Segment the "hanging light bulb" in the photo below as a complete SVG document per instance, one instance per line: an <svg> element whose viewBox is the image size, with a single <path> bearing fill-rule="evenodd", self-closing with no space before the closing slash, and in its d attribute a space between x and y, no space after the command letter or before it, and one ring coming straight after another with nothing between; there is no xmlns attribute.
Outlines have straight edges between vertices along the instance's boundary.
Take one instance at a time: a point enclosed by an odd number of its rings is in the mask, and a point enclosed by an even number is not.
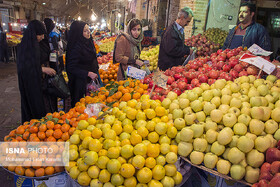
<svg viewBox="0 0 280 187"><path fill-rule="evenodd" d="M82 20L81 19L81 16L78 16L78 21Z"/></svg>
<svg viewBox="0 0 280 187"><path fill-rule="evenodd" d="M91 20L94 21L96 20L96 17L94 13L91 15Z"/></svg>
<svg viewBox="0 0 280 187"><path fill-rule="evenodd" d="M121 14L119 12L118 15L119 19L121 16Z"/></svg>

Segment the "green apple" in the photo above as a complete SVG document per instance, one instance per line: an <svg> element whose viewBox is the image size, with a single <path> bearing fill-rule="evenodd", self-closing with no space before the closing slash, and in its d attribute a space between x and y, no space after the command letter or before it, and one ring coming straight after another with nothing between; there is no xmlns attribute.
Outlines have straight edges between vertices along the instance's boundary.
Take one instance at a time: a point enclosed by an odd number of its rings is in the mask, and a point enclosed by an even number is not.
<svg viewBox="0 0 280 187"><path fill-rule="evenodd" d="M232 83L231 85L230 83L230 88L232 92L232 93L236 93L240 91L241 87L239 83Z"/></svg>
<svg viewBox="0 0 280 187"><path fill-rule="evenodd" d="M228 114L224 114L223 117L222 121L225 126L228 127L233 127L233 125L237 122L237 118L235 114L231 113L226 113Z"/></svg>
<svg viewBox="0 0 280 187"><path fill-rule="evenodd" d="M206 120L205 125L205 132L206 132L211 129L215 131L217 131L218 127L217 129L217 123L213 122L210 118L210 120Z"/></svg>
<svg viewBox="0 0 280 187"><path fill-rule="evenodd" d="M237 164L241 162L244 158L245 160L245 154L236 147L234 147L230 149L227 156L229 161L233 164Z"/></svg>
<svg viewBox="0 0 280 187"><path fill-rule="evenodd" d="M242 109L241 111L241 115L238 116L238 123L242 123L246 125L247 126L248 126L250 121L251 121L251 117L249 115L242 113Z"/></svg>
<svg viewBox="0 0 280 187"><path fill-rule="evenodd" d="M230 147L230 148L238 146L237 145L237 144L239 137L238 135L234 135L233 137L232 135L232 140L228 146Z"/></svg>
<svg viewBox="0 0 280 187"><path fill-rule="evenodd" d="M186 142L190 142L192 139L194 134L193 130L189 129L191 128L186 127L184 128L180 131L180 140Z"/></svg>
<svg viewBox="0 0 280 187"><path fill-rule="evenodd" d="M280 121L280 108L279 107L275 108L273 111L272 109L271 117L273 120L279 123Z"/></svg>
<svg viewBox="0 0 280 187"><path fill-rule="evenodd" d="M246 156L246 160L248 164L249 165L253 167L258 168L263 164L264 160L264 154L260 152L255 149L252 149Z"/></svg>
<svg viewBox="0 0 280 187"><path fill-rule="evenodd" d="M243 83L239 86L242 88L240 89L245 88L249 90L251 86L250 87L250 83L246 82L244 83Z"/></svg>
<svg viewBox="0 0 280 187"><path fill-rule="evenodd" d="M230 175L233 179L237 180L241 180L245 175L246 170L245 169L244 167L238 164L234 164L236 165L232 165L230 169Z"/></svg>
<svg viewBox="0 0 280 187"><path fill-rule="evenodd" d="M270 139L266 137L262 136L258 136L255 140L255 149L257 149L259 151L264 153L270 146Z"/></svg>
<svg viewBox="0 0 280 187"><path fill-rule="evenodd" d="M224 115L225 114L228 112L228 111L230 107L229 105L225 104L221 104L218 109L222 111Z"/></svg>
<svg viewBox="0 0 280 187"><path fill-rule="evenodd" d="M277 80L279 79L274 75L268 75L266 78L266 80L271 81L273 83Z"/></svg>
<svg viewBox="0 0 280 187"><path fill-rule="evenodd" d="M169 107L172 101L168 98L166 98L162 101L162 105L165 109L169 109Z"/></svg>
<svg viewBox="0 0 280 187"><path fill-rule="evenodd" d="M248 137L246 136L240 136L242 137L238 138L237 144L237 148L243 152L246 153L250 152L254 147L254 141Z"/></svg>
<svg viewBox="0 0 280 187"><path fill-rule="evenodd" d="M203 107L203 110L206 115L210 115L210 112L215 109L216 109L216 105L211 103L212 102L206 102Z"/></svg>
<svg viewBox="0 0 280 187"><path fill-rule="evenodd" d="M190 102L189 101L188 99L184 98L179 98L179 105L181 110L182 108L182 110L188 107Z"/></svg>
<svg viewBox="0 0 280 187"><path fill-rule="evenodd" d="M180 156L187 157L193 150L193 144L191 143L184 142L180 142L178 145L178 153Z"/></svg>
<svg viewBox="0 0 280 187"><path fill-rule="evenodd" d="M207 102L211 101L211 100L214 96L212 90L205 90L202 94L203 100L205 101L209 101Z"/></svg>
<svg viewBox="0 0 280 187"><path fill-rule="evenodd" d="M242 94L239 92L236 93L233 93L232 96L234 98L239 98L239 100Z"/></svg>
<svg viewBox="0 0 280 187"><path fill-rule="evenodd" d="M209 129L206 133L206 137L205 137L208 143L210 143L210 144L216 141L217 140L218 132L212 129Z"/></svg>
<svg viewBox="0 0 280 187"><path fill-rule="evenodd" d="M252 87L249 89L248 96L249 98L254 97L260 96L260 94L257 90L256 88Z"/></svg>
<svg viewBox="0 0 280 187"><path fill-rule="evenodd" d="M271 81L265 80L264 82L264 86L265 84L268 88L270 93L270 90L273 86L274 85Z"/></svg>
<svg viewBox="0 0 280 187"><path fill-rule="evenodd" d="M228 113L232 113L235 114L236 118L237 117L239 116L241 112L240 109L239 109L236 107L231 107L228 111Z"/></svg>
<svg viewBox="0 0 280 187"><path fill-rule="evenodd" d="M273 96L270 94L266 94L268 95L265 95L266 100L267 98L268 103L274 103L274 99L275 100Z"/></svg>
<svg viewBox="0 0 280 187"><path fill-rule="evenodd" d="M265 122L265 132L268 134L274 134L279 127L277 122L271 119Z"/></svg>
<svg viewBox="0 0 280 187"><path fill-rule="evenodd" d="M204 158L204 153L202 152L197 151L193 151L190 155L190 161L194 164L199 165L203 162Z"/></svg>
<svg viewBox="0 0 280 187"><path fill-rule="evenodd" d="M179 130L183 129L186 125L186 123L184 119L182 118L178 118L174 120L174 125L177 130Z"/></svg>
<svg viewBox="0 0 280 187"><path fill-rule="evenodd" d="M251 104L247 101L243 101L242 104L241 108L242 108L246 107L251 108Z"/></svg>
<svg viewBox="0 0 280 187"><path fill-rule="evenodd" d="M262 120L264 116L264 109L261 107L252 107L251 110L251 115L253 119L255 119Z"/></svg>
<svg viewBox="0 0 280 187"><path fill-rule="evenodd" d="M249 89L247 88L241 88L240 91L241 94L244 95L248 95L249 91Z"/></svg>
<svg viewBox="0 0 280 187"><path fill-rule="evenodd" d="M251 108L249 107L242 107L241 112L240 110L241 114L244 114L250 116L251 112Z"/></svg>
<svg viewBox="0 0 280 187"><path fill-rule="evenodd" d="M223 154L225 150L225 146L218 143L218 141L216 141L212 144L211 148L211 152L218 156L222 155Z"/></svg>
<svg viewBox="0 0 280 187"><path fill-rule="evenodd" d="M273 103L269 103L268 106L271 110L275 109L275 105Z"/></svg>
<svg viewBox="0 0 280 187"><path fill-rule="evenodd" d="M249 83L250 80L248 76L243 76L238 78L240 82L241 83Z"/></svg>
<svg viewBox="0 0 280 187"><path fill-rule="evenodd" d="M221 90L225 87L226 83L226 80L224 79L220 79L216 80L214 84L216 89L220 89Z"/></svg>
<svg viewBox="0 0 280 187"><path fill-rule="evenodd" d="M212 98L210 102L216 106L216 108L220 106L221 104L221 100L219 96L216 96Z"/></svg>
<svg viewBox="0 0 280 187"><path fill-rule="evenodd" d="M202 83L200 86L200 88L204 91L211 89L210 88L209 84L205 83Z"/></svg>
<svg viewBox="0 0 280 187"><path fill-rule="evenodd" d="M251 107L254 107L263 106L262 98L258 96L253 96L255 97L251 97L250 100Z"/></svg>
<svg viewBox="0 0 280 187"><path fill-rule="evenodd" d="M245 168L248 166L247 161L246 163L246 159L243 159L239 164Z"/></svg>
<svg viewBox="0 0 280 187"><path fill-rule="evenodd" d="M215 98L216 96L219 97L223 94L221 94L221 90L219 89L214 88L213 90L212 88L212 92Z"/></svg>
<svg viewBox="0 0 280 187"><path fill-rule="evenodd" d="M227 105L229 105L232 98L232 96L230 95L225 95L223 94L221 98L221 103Z"/></svg>
<svg viewBox="0 0 280 187"><path fill-rule="evenodd" d="M187 99L191 102L198 99L199 95L198 97L198 94L192 91L191 91L187 93Z"/></svg>
<svg viewBox="0 0 280 187"><path fill-rule="evenodd" d="M204 122L206 118L206 116L204 112L202 111L196 113L196 117L199 122Z"/></svg>
<svg viewBox="0 0 280 187"><path fill-rule="evenodd" d="M177 109L177 108L173 110L172 114L173 120L174 120L178 118L183 118L184 116L183 110L181 109Z"/></svg>
<svg viewBox="0 0 280 187"><path fill-rule="evenodd" d="M250 166L247 166L246 169L245 176L245 180L248 182L253 184L254 183L258 182L260 173L260 169L258 168L254 168Z"/></svg>
<svg viewBox="0 0 280 187"><path fill-rule="evenodd" d="M242 104L242 102L240 98L237 98L233 97L230 102L230 107L232 107L241 108Z"/></svg>
<svg viewBox="0 0 280 187"><path fill-rule="evenodd" d="M196 93L198 97L201 96L202 92L203 94L203 89L199 87L196 87L192 89L192 92Z"/></svg>
<svg viewBox="0 0 280 187"><path fill-rule="evenodd" d="M272 134L268 134L264 136L270 140L270 148L276 147L277 143L277 140L273 138L273 135Z"/></svg>
<svg viewBox="0 0 280 187"><path fill-rule="evenodd" d="M247 137L254 141L256 141L254 140L258 137L256 135L248 132L244 135Z"/></svg>
<svg viewBox="0 0 280 187"><path fill-rule="evenodd" d="M173 113L174 108L175 109L179 109L180 108L179 104L172 102L169 106L169 113Z"/></svg>
<svg viewBox="0 0 280 187"><path fill-rule="evenodd" d="M265 95L269 94L269 90L268 86L267 86L263 84L261 86L260 84L257 88L258 93L259 92L261 96L265 96Z"/></svg>
<svg viewBox="0 0 280 187"><path fill-rule="evenodd" d="M227 175L229 172L231 167L231 163L228 161L223 159L219 159L216 165L217 169L218 172L222 174Z"/></svg>
<svg viewBox="0 0 280 187"><path fill-rule="evenodd" d="M256 79L257 78L253 75L250 75L248 76L250 80L250 83L254 83L254 82Z"/></svg>
<svg viewBox="0 0 280 187"><path fill-rule="evenodd" d="M211 111L210 114L211 120L217 123L221 122L221 121L223 117L223 112L222 111L218 109L215 109Z"/></svg>
<svg viewBox="0 0 280 187"><path fill-rule="evenodd" d="M195 151L204 152L205 152L205 151L207 148L208 144L206 139L202 138L195 138L193 142L193 146Z"/></svg>
<svg viewBox="0 0 280 187"><path fill-rule="evenodd" d="M192 109L190 108L192 107L187 107L183 109L184 114L188 114L193 113Z"/></svg>
<svg viewBox="0 0 280 187"><path fill-rule="evenodd" d="M206 153L204 156L204 161L203 161L205 166L208 168L212 169L215 168L216 164L218 161L218 156L212 153Z"/></svg>
<svg viewBox="0 0 280 187"><path fill-rule="evenodd" d="M265 106L263 107L268 106L269 102L268 101L265 97L261 97L262 102L262 106Z"/></svg>
<svg viewBox="0 0 280 187"><path fill-rule="evenodd" d="M197 123L199 124L195 124L191 125L191 129L193 130L194 134L194 136L192 137L197 138L202 136L204 131L204 127L203 123Z"/></svg>
<svg viewBox="0 0 280 187"><path fill-rule="evenodd" d="M226 145L230 143L232 141L232 137L234 134L231 128L227 127L224 128L224 129L220 131L217 137L217 139L218 143L222 145Z"/></svg>
<svg viewBox="0 0 280 187"><path fill-rule="evenodd" d="M241 123L236 123L233 127L234 134L238 135L242 135L241 136L246 134L247 132L247 126L245 124Z"/></svg>
<svg viewBox="0 0 280 187"><path fill-rule="evenodd" d="M187 125L191 125L195 123L196 118L196 114L194 113L188 113L190 114L185 114L184 119Z"/></svg>
<svg viewBox="0 0 280 187"><path fill-rule="evenodd" d="M192 109L194 112L198 112L202 110L203 109L203 105L201 101L197 100L193 101L192 101L190 105Z"/></svg>
<svg viewBox="0 0 280 187"><path fill-rule="evenodd" d="M177 94L175 92L171 91L169 93L168 91L167 98L168 98L172 101L176 99L177 99Z"/></svg>
<svg viewBox="0 0 280 187"><path fill-rule="evenodd" d="M264 79L256 79L253 84L254 84L254 87L257 88L259 86L264 84Z"/></svg>
<svg viewBox="0 0 280 187"><path fill-rule="evenodd" d="M227 147L229 148L226 148L222 156L223 156L224 159L228 160L228 153L231 148Z"/></svg>
<svg viewBox="0 0 280 187"><path fill-rule="evenodd" d="M264 126L265 126L263 122L257 119L252 119L249 124L249 128L250 132L258 136L259 135L261 135L264 130Z"/></svg>
<svg viewBox="0 0 280 187"><path fill-rule="evenodd" d="M263 109L264 113L263 118L260 120L265 121L266 121L270 119L271 113L272 112L271 108L267 107L260 107Z"/></svg>
<svg viewBox="0 0 280 187"><path fill-rule="evenodd" d="M182 93L179 97L179 99L187 99L187 93Z"/></svg>

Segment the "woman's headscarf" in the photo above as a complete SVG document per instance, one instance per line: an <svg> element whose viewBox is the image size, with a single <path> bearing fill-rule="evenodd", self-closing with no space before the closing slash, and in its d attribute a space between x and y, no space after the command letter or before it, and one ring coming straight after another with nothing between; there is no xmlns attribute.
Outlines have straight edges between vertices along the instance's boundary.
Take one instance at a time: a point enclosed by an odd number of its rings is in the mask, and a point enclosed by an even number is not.
<svg viewBox="0 0 280 187"><path fill-rule="evenodd" d="M47 32L47 36L49 36L50 32L55 28L55 24L54 24L53 20L52 20L49 18L45 18L44 21L46 28Z"/></svg>
<svg viewBox="0 0 280 187"><path fill-rule="evenodd" d="M68 37L67 50L68 52L72 50L76 46L82 47L82 49L87 50L93 52L95 52L94 44L93 41L92 36L88 39L86 39L83 35L83 31L86 24L85 22L79 21L75 21L71 24Z"/></svg>
<svg viewBox="0 0 280 187"><path fill-rule="evenodd" d="M29 23L27 28L24 33L23 36L21 43L19 44L17 62L19 74L23 69L29 69L31 70L35 68L33 67L38 67L39 64L40 67L40 54L35 53L39 50L40 51L39 47L39 43L37 39L37 35L41 35L46 34L46 30L44 24L38 20L34 20ZM38 68L36 69L39 70Z"/></svg>

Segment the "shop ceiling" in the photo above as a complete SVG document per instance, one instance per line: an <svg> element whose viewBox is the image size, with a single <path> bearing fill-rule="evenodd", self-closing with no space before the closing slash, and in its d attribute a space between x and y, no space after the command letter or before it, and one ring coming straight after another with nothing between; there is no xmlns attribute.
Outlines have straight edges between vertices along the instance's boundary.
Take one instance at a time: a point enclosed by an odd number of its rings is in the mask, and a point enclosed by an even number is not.
<svg viewBox="0 0 280 187"><path fill-rule="evenodd" d="M73 17L78 15L79 14L82 16L86 16L91 15L92 11L99 17L106 15L106 14L115 9L125 6L128 1L129 0L7 0L3 2L13 3L13 5L26 8L40 12L48 16L65 17L63 16L70 17L68 16Z"/></svg>

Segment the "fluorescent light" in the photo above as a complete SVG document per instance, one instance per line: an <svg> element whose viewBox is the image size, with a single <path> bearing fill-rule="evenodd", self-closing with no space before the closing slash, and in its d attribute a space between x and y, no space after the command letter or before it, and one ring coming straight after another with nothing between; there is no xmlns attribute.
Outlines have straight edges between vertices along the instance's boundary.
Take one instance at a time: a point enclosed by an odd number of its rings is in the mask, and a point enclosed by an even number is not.
<svg viewBox="0 0 280 187"><path fill-rule="evenodd" d="M78 16L78 20L80 21L81 20L81 16Z"/></svg>
<svg viewBox="0 0 280 187"><path fill-rule="evenodd" d="M96 17L93 13L91 16L91 20L94 21L96 20Z"/></svg>
<svg viewBox="0 0 280 187"><path fill-rule="evenodd" d="M45 1L44 3L43 1L42 5L46 5Z"/></svg>
<svg viewBox="0 0 280 187"><path fill-rule="evenodd" d="M119 19L121 16L121 14L119 12L118 15Z"/></svg>
<svg viewBox="0 0 280 187"><path fill-rule="evenodd" d="M3 27L4 26L7 24L3 23Z"/></svg>
<svg viewBox="0 0 280 187"><path fill-rule="evenodd" d="M104 23L105 23L105 19L102 19L101 22Z"/></svg>

